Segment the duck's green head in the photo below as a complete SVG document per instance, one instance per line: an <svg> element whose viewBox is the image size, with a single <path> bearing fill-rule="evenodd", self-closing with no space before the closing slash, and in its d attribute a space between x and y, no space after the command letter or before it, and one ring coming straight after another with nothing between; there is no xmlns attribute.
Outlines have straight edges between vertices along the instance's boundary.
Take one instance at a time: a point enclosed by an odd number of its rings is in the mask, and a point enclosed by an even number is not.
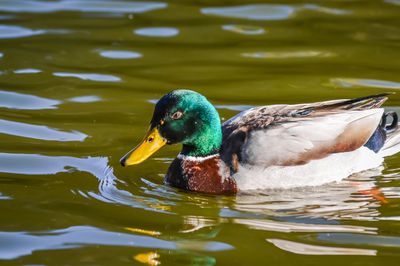
<svg viewBox="0 0 400 266"><path fill-rule="evenodd" d="M206 156L212 154L217 153L222 141L220 118L214 106L203 96L196 92L188 90L175 90L165 95L157 102L150 125L149 131L140 144L121 159L122 166L137 164L143 161L149 157L160 148L166 144L172 144L183 143L182 154L193 156Z"/></svg>

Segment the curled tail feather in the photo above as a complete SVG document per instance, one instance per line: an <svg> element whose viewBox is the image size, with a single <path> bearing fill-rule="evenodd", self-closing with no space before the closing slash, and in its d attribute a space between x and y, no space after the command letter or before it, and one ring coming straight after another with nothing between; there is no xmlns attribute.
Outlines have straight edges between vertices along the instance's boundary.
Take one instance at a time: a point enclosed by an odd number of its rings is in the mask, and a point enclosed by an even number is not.
<svg viewBox="0 0 400 266"><path fill-rule="evenodd" d="M377 130L380 128L385 135L385 139L382 147L378 152L382 157L386 157L397 153L400 152L400 130L398 130L399 126L398 120L398 116L396 112L386 112L382 117L382 119L380 125L379 125ZM392 118L392 122L390 124L386 124L388 116Z"/></svg>
<svg viewBox="0 0 400 266"><path fill-rule="evenodd" d="M399 130L391 132L387 136L387 138L383 146L379 152L379 154L383 157L385 157L393 155L399 152L400 152L400 130ZM399 125L400 124L397 124L397 128Z"/></svg>

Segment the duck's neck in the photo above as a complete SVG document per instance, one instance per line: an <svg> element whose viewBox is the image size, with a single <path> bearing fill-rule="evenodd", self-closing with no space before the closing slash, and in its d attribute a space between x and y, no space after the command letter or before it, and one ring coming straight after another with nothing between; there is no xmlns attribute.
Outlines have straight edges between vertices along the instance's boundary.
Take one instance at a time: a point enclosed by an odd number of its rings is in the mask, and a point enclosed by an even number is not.
<svg viewBox="0 0 400 266"><path fill-rule="evenodd" d="M203 157L207 157L211 155L217 154L220 146L220 144L214 143L215 144L205 143L207 144L202 144L198 146L186 145L184 144L180 153L181 155L185 156L198 157L202 158Z"/></svg>
<svg viewBox="0 0 400 266"><path fill-rule="evenodd" d="M196 131L197 133L187 140L183 142L183 146L181 154L187 156L202 157L206 157L210 155L217 154L221 145L222 141L222 133L219 115L216 111L208 115L208 120L201 120L196 123L197 130Z"/></svg>

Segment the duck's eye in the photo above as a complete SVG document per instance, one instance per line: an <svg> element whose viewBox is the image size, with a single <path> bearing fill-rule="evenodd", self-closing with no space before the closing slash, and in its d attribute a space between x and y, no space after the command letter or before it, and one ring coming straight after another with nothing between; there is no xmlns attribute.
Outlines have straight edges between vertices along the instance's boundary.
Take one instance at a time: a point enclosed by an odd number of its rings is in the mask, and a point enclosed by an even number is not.
<svg viewBox="0 0 400 266"><path fill-rule="evenodd" d="M171 117L171 118L175 120L180 119L183 115L184 114L180 111L176 111L178 112L173 113Z"/></svg>

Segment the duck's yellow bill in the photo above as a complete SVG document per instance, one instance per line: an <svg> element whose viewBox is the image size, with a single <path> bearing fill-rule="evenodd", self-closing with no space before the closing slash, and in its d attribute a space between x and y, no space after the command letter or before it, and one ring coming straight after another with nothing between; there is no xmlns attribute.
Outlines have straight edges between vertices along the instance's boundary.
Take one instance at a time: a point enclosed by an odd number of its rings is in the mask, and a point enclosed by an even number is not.
<svg viewBox="0 0 400 266"><path fill-rule="evenodd" d="M154 129L150 129L142 141L133 149L129 152L122 158L120 162L122 166L126 166L138 164L142 162L148 158L168 142L162 138L157 129L157 127L152 128Z"/></svg>

